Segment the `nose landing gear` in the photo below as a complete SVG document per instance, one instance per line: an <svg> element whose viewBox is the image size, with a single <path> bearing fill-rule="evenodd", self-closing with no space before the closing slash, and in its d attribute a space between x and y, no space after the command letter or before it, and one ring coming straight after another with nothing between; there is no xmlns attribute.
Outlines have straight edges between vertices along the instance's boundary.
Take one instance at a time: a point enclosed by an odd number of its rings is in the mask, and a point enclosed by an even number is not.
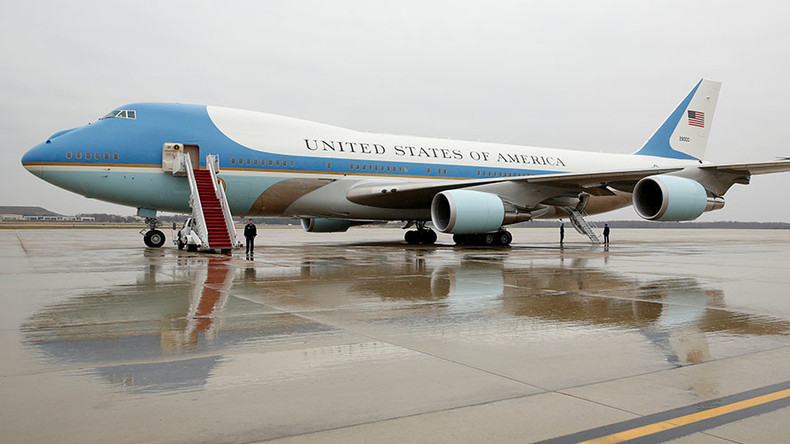
<svg viewBox="0 0 790 444"><path fill-rule="evenodd" d="M160 248L165 242L165 234L156 228L162 224L155 218L147 217L145 218L147 226L140 233L144 235L144 242L146 246L153 248Z"/></svg>

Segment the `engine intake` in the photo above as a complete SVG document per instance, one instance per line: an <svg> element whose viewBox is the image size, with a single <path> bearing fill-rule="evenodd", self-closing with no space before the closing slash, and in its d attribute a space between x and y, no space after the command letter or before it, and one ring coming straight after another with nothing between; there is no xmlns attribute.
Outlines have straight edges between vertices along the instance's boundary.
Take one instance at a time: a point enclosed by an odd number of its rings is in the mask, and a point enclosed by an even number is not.
<svg viewBox="0 0 790 444"><path fill-rule="evenodd" d="M431 207L431 217L434 226L442 233L467 234L493 232L499 230L505 220L505 207L501 199L496 194L467 190L451 190L438 193L434 196Z"/></svg>
<svg viewBox="0 0 790 444"><path fill-rule="evenodd" d="M332 219L303 218L301 221L302 228L307 232L325 233L332 232L344 232L348 230L352 223L348 220Z"/></svg>
<svg viewBox="0 0 790 444"><path fill-rule="evenodd" d="M725 201L719 197L708 197L706 190L701 184L691 179L669 175L658 175L643 178L636 185L633 192L633 205L638 215L646 220L669 221L685 221L697 219L702 213L722 208Z"/></svg>

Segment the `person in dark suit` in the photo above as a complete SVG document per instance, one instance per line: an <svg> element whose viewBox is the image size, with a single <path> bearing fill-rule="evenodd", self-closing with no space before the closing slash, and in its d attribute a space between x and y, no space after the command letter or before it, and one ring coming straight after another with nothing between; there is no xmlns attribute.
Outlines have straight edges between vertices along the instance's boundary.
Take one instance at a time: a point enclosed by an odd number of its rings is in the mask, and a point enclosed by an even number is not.
<svg viewBox="0 0 790 444"><path fill-rule="evenodd" d="M253 219L249 219L248 224L245 225L244 232L244 236L246 240L246 254L249 259L254 253L254 239L257 235L257 229L252 220Z"/></svg>
<svg viewBox="0 0 790 444"><path fill-rule="evenodd" d="M604 240L604 244L607 245L609 244L609 239L610 229L608 225L609 224L605 224L603 231Z"/></svg>
<svg viewBox="0 0 790 444"><path fill-rule="evenodd" d="M564 233L565 235L564 223L561 223L560 228L560 244L562 247L564 240Z"/></svg>

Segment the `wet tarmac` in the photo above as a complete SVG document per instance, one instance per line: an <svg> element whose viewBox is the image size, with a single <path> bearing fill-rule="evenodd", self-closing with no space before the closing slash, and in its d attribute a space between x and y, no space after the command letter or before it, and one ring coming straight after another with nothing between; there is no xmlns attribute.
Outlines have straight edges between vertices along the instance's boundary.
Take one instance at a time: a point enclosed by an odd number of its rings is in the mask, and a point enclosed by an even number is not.
<svg viewBox="0 0 790 444"><path fill-rule="evenodd" d="M553 229L515 229L512 248L454 247L444 235L433 247L405 246L400 229L360 229L340 234L309 234L297 229L260 229L255 259L183 252L171 247L147 250L135 230L0 230L0 284L3 308L0 312L0 426L3 442L251 442L269 440L288 442L528 442L560 438L557 442L573 442L593 430L683 408L724 404L727 399L790 382L790 232L770 230L616 230L608 250L573 237L560 249ZM679 435L679 442L782 442L790 431L790 408L772 403L765 411L734 417Z"/></svg>

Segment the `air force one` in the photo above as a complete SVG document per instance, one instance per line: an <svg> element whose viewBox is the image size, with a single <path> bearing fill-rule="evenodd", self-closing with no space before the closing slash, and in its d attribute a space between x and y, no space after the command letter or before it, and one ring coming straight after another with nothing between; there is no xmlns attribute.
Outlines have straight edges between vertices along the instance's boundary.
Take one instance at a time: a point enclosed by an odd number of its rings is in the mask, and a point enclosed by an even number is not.
<svg viewBox="0 0 790 444"><path fill-rule="evenodd" d="M140 216L146 217L145 243L152 248L164 244L164 234L157 229L157 211L192 213L196 247L227 250L237 246L232 216L298 217L307 232L344 232L351 226L384 221L401 221L413 229L405 233L406 243L432 244L438 239L435 230L452 235L456 244L509 245L513 238L504 226L533 219L569 218L580 231L597 240L582 216L602 213L632 205L641 218L659 221L687 221L724 206L723 196L733 184L748 184L752 175L790 170L790 160L734 164L714 164L703 161L721 83L704 79L699 82L641 148L632 154L607 154L536 147L368 133L276 115L212 106L142 102L119 107L92 124L56 133L24 154L21 164L33 174L57 186L88 197L137 208Z"/></svg>

